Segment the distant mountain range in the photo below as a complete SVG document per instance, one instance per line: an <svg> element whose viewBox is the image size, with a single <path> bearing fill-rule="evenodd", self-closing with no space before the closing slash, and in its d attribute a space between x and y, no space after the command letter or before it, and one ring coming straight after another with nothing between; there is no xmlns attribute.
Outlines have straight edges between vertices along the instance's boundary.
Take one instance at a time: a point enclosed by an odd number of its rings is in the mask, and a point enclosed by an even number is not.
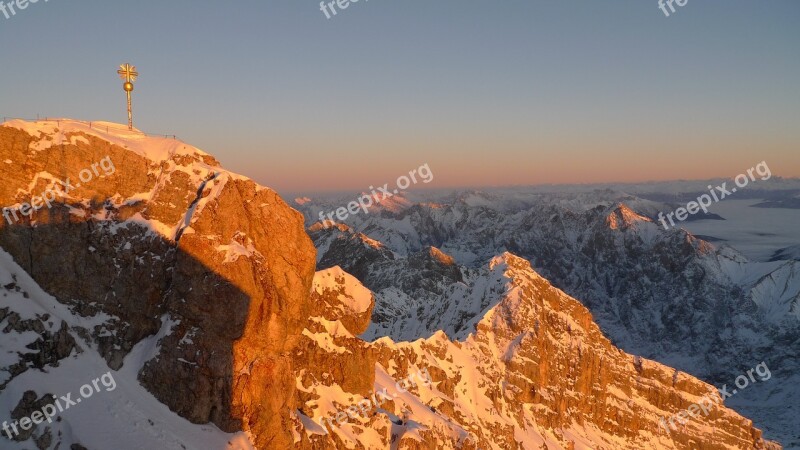
<svg viewBox="0 0 800 450"><path fill-rule="evenodd" d="M399 212L376 207L369 215L354 216L344 224L315 223L314 209L337 199L317 198L300 205L318 251L319 268L339 266L356 276L377 294L373 324L363 337L371 340L384 336L410 341L443 330L458 340L471 333L493 298L482 288L481 267L496 254L507 251L529 260L536 271L588 307L604 332L623 350L667 364L717 385L730 384L744 370L764 360L774 369L775 378L728 401L767 430L767 436L800 447L800 413L791 412L800 399L797 352L800 348L800 263L783 254L772 262L751 262L724 242L710 243L678 228L666 231L653 220L660 211L671 211L676 206L605 188L586 187L565 192L541 192L542 188L406 194L411 205ZM777 180L775 198L794 188L794 180Z"/></svg>

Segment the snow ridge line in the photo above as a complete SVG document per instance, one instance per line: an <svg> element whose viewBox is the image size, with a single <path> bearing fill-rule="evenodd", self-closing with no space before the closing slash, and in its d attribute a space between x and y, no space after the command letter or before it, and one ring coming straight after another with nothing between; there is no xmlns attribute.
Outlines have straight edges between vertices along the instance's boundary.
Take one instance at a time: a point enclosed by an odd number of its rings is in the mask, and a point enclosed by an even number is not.
<svg viewBox="0 0 800 450"><path fill-rule="evenodd" d="M197 191L196 197L189 207L183 219L183 223L176 232L175 238L176 246L178 245L181 237L186 228L190 225L198 204L202 197L203 192L207 184L217 178L222 172L213 172L201 183Z"/></svg>

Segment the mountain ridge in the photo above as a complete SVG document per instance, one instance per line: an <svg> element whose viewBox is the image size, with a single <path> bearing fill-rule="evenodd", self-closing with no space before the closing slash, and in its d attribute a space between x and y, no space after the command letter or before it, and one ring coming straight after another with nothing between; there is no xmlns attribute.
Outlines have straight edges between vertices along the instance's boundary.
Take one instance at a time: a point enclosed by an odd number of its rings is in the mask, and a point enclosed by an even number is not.
<svg viewBox="0 0 800 450"><path fill-rule="evenodd" d="M205 448L203 442L228 449L273 448L324 449L330 448L473 449L538 448L541 444L564 448L639 448L654 443L663 448L690 448L698 439L712 448L778 448L764 439L751 421L724 407L714 409L711 431L696 423L674 435L661 434L656 412L676 413L713 387L680 373L657 363L635 358L610 345L586 308L535 272L528 261L509 252L491 255L492 264L463 269L444 247L427 244L412 252L393 250L402 239L385 243L340 225L318 227L310 234L330 237L322 262L348 257L352 268L315 267L318 258L301 216L273 191L221 168L212 156L177 141L131 134L118 125L109 139L82 123L62 121L57 124L7 123L0 127L0 156L12 174L0 190L0 205L17 205L46 190L108 156L117 171L76 187L50 208L37 209L15 224L0 224L0 246L8 262L0 272L6 292L0 299L2 341L20 344L1 360L0 413L30 409L28 390L38 399L77 387L56 382L55 376L79 382L109 370L120 379L120 389L51 425L39 424L25 440L0 442L15 449L33 445L46 450L74 445L90 448L139 448L124 436L137 436L160 449ZM385 337L370 343L360 338L382 303L381 294L356 279L372 275L389 290L397 280L432 291L453 286L470 295L476 284L478 313L458 302L439 302L464 338L451 341L441 330L414 342L395 342ZM355 402L425 369L435 384L415 386L361 417L322 432L319 419L335 412L337 417ZM388 277L389 271L412 270L404 277ZM26 305L44 305L44 310L25 311ZM14 314L29 320L22 326ZM500 217L481 211L479 217ZM392 320L389 312L379 322Z"/></svg>

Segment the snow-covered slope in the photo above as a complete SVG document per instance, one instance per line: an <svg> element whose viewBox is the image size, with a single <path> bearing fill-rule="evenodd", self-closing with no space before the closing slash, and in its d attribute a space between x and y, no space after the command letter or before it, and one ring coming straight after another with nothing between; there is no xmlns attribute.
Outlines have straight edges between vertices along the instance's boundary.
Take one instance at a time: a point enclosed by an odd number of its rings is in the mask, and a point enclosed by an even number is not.
<svg viewBox="0 0 800 450"><path fill-rule="evenodd" d="M158 345L158 335L140 342L126 358L122 370L110 370L94 343L81 338L96 327L102 328L111 317L103 315L81 317L41 289L13 260L9 254L0 249L0 325L1 333L0 380L9 380L11 373L18 373L13 379L0 384L0 421L12 423L22 417L7 417L5 413L17 409L25 392L33 392L38 400L50 394L58 399L69 394L76 403L53 418L53 422L46 427L38 426L33 431L32 438L38 442L49 444L39 448L70 448L74 443L89 449L142 448L173 450L210 448L219 449L254 449L243 433L224 433L212 424L196 425L172 412L140 385L137 376L144 363L154 355L153 347ZM71 343L63 360L40 363L35 358L44 343L53 341L53 335L60 333L58 341ZM15 442L5 438L0 436L0 448L10 450L31 449L31 441ZM108 374L105 379L86 399L81 394L81 387ZM168 325L162 332L172 333Z"/></svg>

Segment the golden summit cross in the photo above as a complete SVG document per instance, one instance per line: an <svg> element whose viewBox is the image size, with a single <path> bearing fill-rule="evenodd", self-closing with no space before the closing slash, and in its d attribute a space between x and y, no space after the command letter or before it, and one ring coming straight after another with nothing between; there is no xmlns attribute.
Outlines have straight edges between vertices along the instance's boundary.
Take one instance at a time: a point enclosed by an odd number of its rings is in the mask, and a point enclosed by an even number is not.
<svg viewBox="0 0 800 450"><path fill-rule="evenodd" d="M135 82L139 74L136 70L135 66L131 66L131 65L127 63L120 66L120 70L117 71L123 81L130 82Z"/></svg>
<svg viewBox="0 0 800 450"><path fill-rule="evenodd" d="M134 88L133 82L135 82L139 74L136 70L135 66L131 66L128 62L120 66L120 70L116 71L124 82L123 88L126 92L127 100L128 120L129 130L133 130L132 115L132 108L131 93Z"/></svg>

